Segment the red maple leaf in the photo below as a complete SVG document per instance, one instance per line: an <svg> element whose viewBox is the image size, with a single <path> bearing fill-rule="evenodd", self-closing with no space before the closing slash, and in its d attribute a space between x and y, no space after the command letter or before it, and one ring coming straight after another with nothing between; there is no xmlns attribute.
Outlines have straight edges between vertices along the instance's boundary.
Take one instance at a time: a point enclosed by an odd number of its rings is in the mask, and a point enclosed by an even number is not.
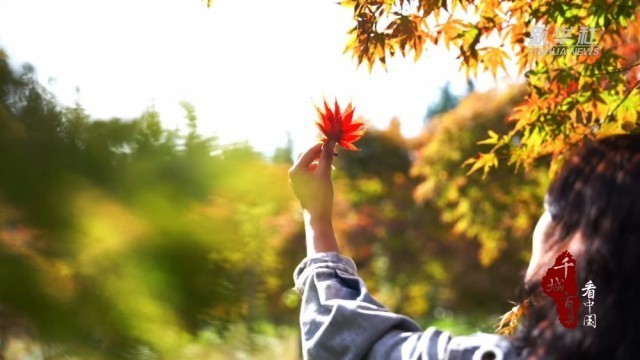
<svg viewBox="0 0 640 360"><path fill-rule="evenodd" d="M334 141L339 145L348 150L356 151L360 150L352 144L360 139L364 134L366 129L365 123L358 121L353 121L354 109L350 102L342 112L336 99L334 103L334 109L330 108L326 100L324 100L324 109L316 108L319 119L315 122L323 135L322 142L326 143L330 140Z"/></svg>

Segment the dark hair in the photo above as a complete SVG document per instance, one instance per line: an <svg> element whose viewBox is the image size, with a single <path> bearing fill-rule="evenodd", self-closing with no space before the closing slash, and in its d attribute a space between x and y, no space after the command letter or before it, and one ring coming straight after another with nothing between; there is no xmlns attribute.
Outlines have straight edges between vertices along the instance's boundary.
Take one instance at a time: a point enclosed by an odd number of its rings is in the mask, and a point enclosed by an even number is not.
<svg viewBox="0 0 640 360"><path fill-rule="evenodd" d="M542 293L540 282L525 284L526 295L533 302L513 340L524 356L545 359L626 359L639 358L640 342L640 135L618 135L595 141L586 141L567 160L549 188L546 199L547 208L552 218L552 223L545 237L544 246L549 252L567 243L573 234L581 234L584 245L584 252L576 256L578 295L580 303L577 329L565 329L558 320L558 314L553 300ZM582 322L587 310L580 290L590 279L596 287L596 294L591 312L596 314L596 328L583 326ZM553 258L559 254L552 253Z"/></svg>

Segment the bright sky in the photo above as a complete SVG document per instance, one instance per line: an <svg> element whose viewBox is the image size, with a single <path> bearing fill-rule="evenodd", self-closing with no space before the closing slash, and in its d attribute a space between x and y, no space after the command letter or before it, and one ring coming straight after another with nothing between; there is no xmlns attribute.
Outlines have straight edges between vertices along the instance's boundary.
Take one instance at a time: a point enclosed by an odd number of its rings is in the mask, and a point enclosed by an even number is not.
<svg viewBox="0 0 640 360"><path fill-rule="evenodd" d="M459 71L455 56L442 49L429 49L418 63L398 58L389 62L387 73L378 66L370 75L364 65L358 70L348 54L343 54L347 31L352 25L351 10L336 5L336 0L216 0L211 10L198 0L0 0L0 47L4 47L14 63L29 62L35 66L38 76L58 97L62 103L72 105L77 98L76 87L80 88L80 101L92 116L102 118L119 117L134 118L151 105L155 105L167 127L183 126L186 120L178 102L185 100L195 105L199 120L200 132L207 135L215 134L225 143L246 139L257 149L267 153L286 143L286 132L291 134L296 152L316 140L314 103L320 103L323 96L343 102L353 101L357 113L366 117L374 127L385 128L394 115L401 119L403 133L408 136L416 135L422 127L427 106L437 99L443 85L449 80L455 93L465 89L464 77ZM477 84L480 89L492 88L496 83L482 78Z"/></svg>

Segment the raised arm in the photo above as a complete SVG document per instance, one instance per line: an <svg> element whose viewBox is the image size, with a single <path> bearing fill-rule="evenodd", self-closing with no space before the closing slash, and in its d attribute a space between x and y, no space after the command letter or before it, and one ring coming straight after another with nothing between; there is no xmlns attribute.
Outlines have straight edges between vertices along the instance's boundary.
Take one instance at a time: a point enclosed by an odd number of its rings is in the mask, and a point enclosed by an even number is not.
<svg viewBox="0 0 640 360"><path fill-rule="evenodd" d="M323 252L339 252L332 224L333 186L331 179L332 165L335 143L331 142L325 144L319 143L312 147L300 156L289 172L290 182L294 191L302 206L305 229L307 252L308 256Z"/></svg>
<svg viewBox="0 0 640 360"><path fill-rule="evenodd" d="M455 359L471 359L478 352L483 351L483 344L493 346L489 351L498 352L501 345L508 346L504 339L491 335L481 334L473 336L452 338L449 334L431 327L424 331L410 318L389 311L370 296L352 260L340 254L332 224L333 186L331 180L332 163L335 143L316 144L299 157L289 172L291 185L303 208L307 250L307 256L294 271L295 290L302 296L300 319L303 353L305 359L323 360L346 359L378 359L383 360L406 359L416 360Z"/></svg>
<svg viewBox="0 0 640 360"><path fill-rule="evenodd" d="M369 354L375 358L390 359L394 348L401 349L400 342L418 343L422 333L420 327L410 319L390 312L369 295L364 284L357 274L355 264L349 259L340 255L332 223L333 188L331 174L335 143L330 142L326 144L317 144L299 156L289 173L291 185L303 208L307 251L307 257L297 268L294 275L296 288L303 298L300 318L304 357L311 359L360 359ZM432 331L434 342L439 339L440 332Z"/></svg>

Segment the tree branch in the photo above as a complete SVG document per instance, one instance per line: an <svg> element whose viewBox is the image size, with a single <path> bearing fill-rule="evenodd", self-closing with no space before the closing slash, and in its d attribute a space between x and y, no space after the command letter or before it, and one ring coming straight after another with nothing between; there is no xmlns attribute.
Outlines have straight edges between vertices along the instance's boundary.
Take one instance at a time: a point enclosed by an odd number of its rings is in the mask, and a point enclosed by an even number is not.
<svg viewBox="0 0 640 360"><path fill-rule="evenodd" d="M637 80L635 83L625 95L621 100L613 109L607 116L607 118L611 118L615 113L620 106L625 102L633 91L634 90L640 85L640 80Z"/></svg>
<svg viewBox="0 0 640 360"><path fill-rule="evenodd" d="M633 68L633 67L640 66L640 62L638 62L636 63L626 67L621 68L617 68L613 70L609 71L602 72L593 74L595 76L599 75L603 75L621 72L627 71Z"/></svg>

